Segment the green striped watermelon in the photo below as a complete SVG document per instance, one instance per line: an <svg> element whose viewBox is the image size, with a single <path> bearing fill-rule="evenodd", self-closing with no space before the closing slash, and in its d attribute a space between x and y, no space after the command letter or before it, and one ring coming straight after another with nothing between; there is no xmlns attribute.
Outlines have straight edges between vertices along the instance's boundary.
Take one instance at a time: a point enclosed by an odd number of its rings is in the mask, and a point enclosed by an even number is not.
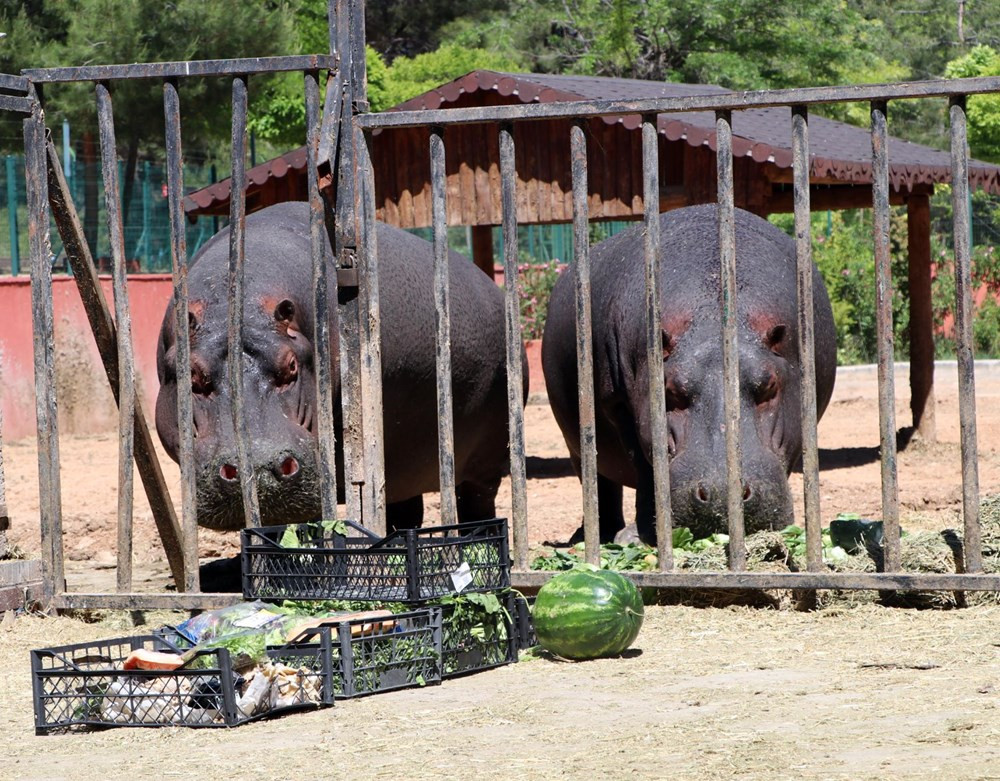
<svg viewBox="0 0 1000 781"><path fill-rule="evenodd" d="M587 659L622 654L635 639L643 621L644 609L639 591L628 579L612 571L580 567L556 575L539 590L532 613L534 626L539 644L552 653L568 659Z"/></svg>

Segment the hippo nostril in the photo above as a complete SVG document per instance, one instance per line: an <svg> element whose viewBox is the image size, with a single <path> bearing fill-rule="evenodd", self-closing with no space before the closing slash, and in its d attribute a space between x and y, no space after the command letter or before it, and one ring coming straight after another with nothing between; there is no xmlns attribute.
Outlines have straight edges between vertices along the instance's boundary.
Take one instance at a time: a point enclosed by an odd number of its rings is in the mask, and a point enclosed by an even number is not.
<svg viewBox="0 0 1000 781"><path fill-rule="evenodd" d="M220 469L220 475L222 479L228 482L232 482L236 480L238 476L238 472L237 467L231 464L223 464Z"/></svg>
<svg viewBox="0 0 1000 781"><path fill-rule="evenodd" d="M744 502L748 501L752 495L752 491L749 483L745 483L742 496Z"/></svg>
<svg viewBox="0 0 1000 781"><path fill-rule="evenodd" d="M281 476L288 478L293 476L298 473L300 467L298 462L294 457L289 456L281 463L279 468Z"/></svg>
<svg viewBox="0 0 1000 781"><path fill-rule="evenodd" d="M696 499L702 503L708 503L710 497L709 493L704 484L699 483L697 487L694 492Z"/></svg>

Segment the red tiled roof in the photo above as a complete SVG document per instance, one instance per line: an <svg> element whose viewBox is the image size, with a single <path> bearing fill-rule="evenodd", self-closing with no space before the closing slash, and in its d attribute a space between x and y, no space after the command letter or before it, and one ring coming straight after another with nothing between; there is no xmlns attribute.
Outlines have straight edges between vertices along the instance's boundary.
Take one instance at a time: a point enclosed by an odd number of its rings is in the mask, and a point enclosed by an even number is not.
<svg viewBox="0 0 1000 781"><path fill-rule="evenodd" d="M539 74L519 74L477 70L399 105L390 110L438 109L478 91L517 97L522 103L682 97L730 92L718 86L595 77ZM811 178L830 178L847 183L864 184L871 183L871 137L866 129L814 115L809 120ZM787 108L762 108L732 112L734 154L786 168L792 167L791 136L791 114ZM895 190L920 184L948 183L951 177L950 153L890 136L888 150L890 183ZM715 117L712 112L660 113L658 120L659 129L670 141L685 140L689 145L715 147ZM305 167L304 147L249 170L247 180L261 185L268 177L284 177L289 167ZM993 193L1000 193L1000 167L970 159L970 177L972 185ZM186 210L204 209L229 197L228 179L194 193L186 201ZM607 124L619 122L631 130L639 126L640 116L605 117Z"/></svg>

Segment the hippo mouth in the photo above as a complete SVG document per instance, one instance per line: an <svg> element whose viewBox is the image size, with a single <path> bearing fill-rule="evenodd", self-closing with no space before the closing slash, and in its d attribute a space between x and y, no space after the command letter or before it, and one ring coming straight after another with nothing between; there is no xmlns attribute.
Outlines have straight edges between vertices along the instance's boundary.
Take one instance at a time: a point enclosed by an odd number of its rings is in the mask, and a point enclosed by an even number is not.
<svg viewBox="0 0 1000 781"><path fill-rule="evenodd" d="M688 527L696 540L718 533L728 533L728 505L726 485L698 481L693 484L671 484L671 506L675 525ZM762 531L779 530L794 522L794 513L791 495L786 484L772 483L744 484L743 494L744 528L747 534Z"/></svg>
<svg viewBox="0 0 1000 781"><path fill-rule="evenodd" d="M262 526L303 522L317 518L321 512L317 477L314 467L289 454L275 460L273 467L256 469L258 502ZM245 524L243 503L238 471L234 465L226 463L217 470L204 470L197 479L197 517L200 526L221 531L241 530Z"/></svg>

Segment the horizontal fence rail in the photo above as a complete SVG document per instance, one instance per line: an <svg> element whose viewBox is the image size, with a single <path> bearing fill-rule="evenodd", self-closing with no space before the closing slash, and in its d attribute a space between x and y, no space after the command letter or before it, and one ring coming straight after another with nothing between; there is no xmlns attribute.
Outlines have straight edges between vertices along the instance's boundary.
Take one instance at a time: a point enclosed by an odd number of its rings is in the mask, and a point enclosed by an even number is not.
<svg viewBox="0 0 1000 781"><path fill-rule="evenodd" d="M128 64L64 67L33 69L23 69L22 74L28 81L39 84L50 83L88 82L123 80L219 76L234 76L299 71L332 70L338 68L338 57L334 55L299 55L275 57Z"/></svg>
<svg viewBox="0 0 1000 781"><path fill-rule="evenodd" d="M397 111L356 116L355 123L364 130L522 120L571 119L638 114L731 110L852 102L888 101L893 99L942 98L1000 92L1000 77L978 77L962 79L835 87L824 87L719 93L700 96L629 100L589 100L482 107Z"/></svg>

